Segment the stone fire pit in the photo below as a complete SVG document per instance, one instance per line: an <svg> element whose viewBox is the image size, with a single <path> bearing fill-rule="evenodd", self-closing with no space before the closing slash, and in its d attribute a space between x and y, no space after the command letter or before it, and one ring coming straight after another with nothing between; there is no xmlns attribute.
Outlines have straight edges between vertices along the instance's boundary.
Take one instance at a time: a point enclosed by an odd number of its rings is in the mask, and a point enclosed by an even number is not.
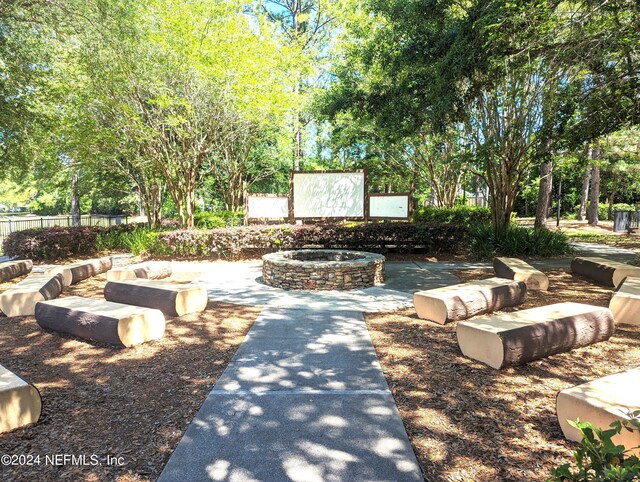
<svg viewBox="0 0 640 482"><path fill-rule="evenodd" d="M370 287L384 282L384 270L385 256L371 253L354 251L318 249L310 250L284 251L263 256L263 282L268 285L288 290L347 290L359 288Z"/></svg>

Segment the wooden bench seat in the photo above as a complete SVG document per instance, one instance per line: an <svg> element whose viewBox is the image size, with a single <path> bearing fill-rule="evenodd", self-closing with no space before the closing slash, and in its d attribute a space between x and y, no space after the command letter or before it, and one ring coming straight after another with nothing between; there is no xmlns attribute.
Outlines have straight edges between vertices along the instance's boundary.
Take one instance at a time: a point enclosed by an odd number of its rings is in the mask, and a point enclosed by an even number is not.
<svg viewBox="0 0 640 482"><path fill-rule="evenodd" d="M62 273L64 285L66 287L92 277L103 273L111 269L112 265L112 261L111 257L104 257L102 258L86 260L68 265L54 267L46 271L47 274L53 274Z"/></svg>
<svg viewBox="0 0 640 482"><path fill-rule="evenodd" d="M613 315L608 308L575 303L559 303L546 306L474 319L458 323L457 328L457 336L459 347L465 356L482 362L496 369L518 365L609 339L614 332Z"/></svg>
<svg viewBox="0 0 640 482"><path fill-rule="evenodd" d="M0 282L6 282L14 278L25 275L29 274L32 270L33 264L32 260L18 260L16 261L9 261L0 263Z"/></svg>
<svg viewBox="0 0 640 482"><path fill-rule="evenodd" d="M610 301L609 307L613 314L615 323L623 324L640 325L640 277L627 277L617 290L613 295Z"/></svg>
<svg viewBox="0 0 640 482"><path fill-rule="evenodd" d="M8 432L27 425L37 423L41 415L42 405L41 395L37 389L12 371L0 365L0 433Z"/></svg>
<svg viewBox="0 0 640 482"><path fill-rule="evenodd" d="M56 274L33 274L11 287L7 290L0 294L0 309L7 317L26 316L32 316L35 312L35 307L38 302L53 299L58 297L62 291L63 287L63 278L61 273Z"/></svg>
<svg viewBox="0 0 640 482"><path fill-rule="evenodd" d="M611 375L563 390L558 395L556 399L556 411L561 428L565 437L570 440L581 442L581 435L579 430L569 425L568 420L574 421L578 419L583 422L589 422L601 429L610 429L609 425L616 420L624 420L629 419L629 411L640 410L640 367L623 372ZM638 431L629 432L623 429L621 433L613 438L614 443L623 445L628 449L640 446L640 435ZM640 451L636 449L632 453L640 456Z"/></svg>
<svg viewBox="0 0 640 482"><path fill-rule="evenodd" d="M635 266L598 257L577 257L572 260L571 267L572 273L578 274L584 276L607 286L617 287L627 276L640 277L640 267Z"/></svg>
<svg viewBox="0 0 640 482"><path fill-rule="evenodd" d="M142 279L159 279L166 278L172 275L172 267L170 262L156 261L151 261L110 269L107 273L107 281L116 281L120 280L141 278Z"/></svg>
<svg viewBox="0 0 640 482"><path fill-rule="evenodd" d="M516 306L524 302L527 290L524 282L505 279L496 277L424 291L416 292L414 296L414 307L419 318L428 320L443 324L453 321L468 319L474 316L499 310L506 307Z"/></svg>
<svg viewBox="0 0 640 482"><path fill-rule="evenodd" d="M134 346L145 342L162 338L165 328L165 320L161 311L153 309L79 297L67 297L56 300L41 302L36 305L35 316L38 323L42 328L100 342L128 347Z"/></svg>
<svg viewBox="0 0 640 482"><path fill-rule="evenodd" d="M495 273L498 277L522 281L526 284L527 290L532 291L534 290L547 291L549 286L549 281L547 276L543 273L529 264L517 258L495 257L493 264Z"/></svg>
<svg viewBox="0 0 640 482"><path fill-rule="evenodd" d="M197 285L176 283L156 280L136 279L132 280L111 281L106 284L104 294L106 300L121 303L159 309L167 316L181 316L188 313L204 311L208 303L208 295L205 287Z"/></svg>

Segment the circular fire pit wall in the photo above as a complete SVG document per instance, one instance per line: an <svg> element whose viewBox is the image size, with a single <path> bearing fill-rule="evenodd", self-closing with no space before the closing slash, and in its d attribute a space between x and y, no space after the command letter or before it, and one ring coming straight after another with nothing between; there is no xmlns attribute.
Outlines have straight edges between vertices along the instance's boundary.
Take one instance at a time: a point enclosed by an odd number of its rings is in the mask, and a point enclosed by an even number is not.
<svg viewBox="0 0 640 482"><path fill-rule="evenodd" d="M289 290L347 290L359 288L370 287L384 282L384 269L385 257L377 254L353 251L335 250L299 250L274 253L263 256L263 280L266 285Z"/></svg>

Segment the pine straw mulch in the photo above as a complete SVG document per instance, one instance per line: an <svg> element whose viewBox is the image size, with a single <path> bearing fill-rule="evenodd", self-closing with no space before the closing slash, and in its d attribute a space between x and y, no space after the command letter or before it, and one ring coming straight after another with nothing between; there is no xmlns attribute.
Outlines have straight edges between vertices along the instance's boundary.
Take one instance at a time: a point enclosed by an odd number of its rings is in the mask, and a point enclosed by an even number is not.
<svg viewBox="0 0 640 482"><path fill-rule="evenodd" d="M37 386L43 398L43 412L39 424L0 435L0 454L29 454L41 456L40 466L0 466L0 480L7 481L102 481L111 480L126 481L155 480L191 421L259 313L259 309L210 302L205 312L167 319L166 332L163 339L128 349L84 341L40 329L33 317L8 318L0 317L0 363ZM98 455L102 462L107 455L124 457L123 466L44 465L44 456L55 454ZM106 276L102 275L65 289L63 296L75 295L101 298ZM0 286L1 291L18 280Z"/></svg>
<svg viewBox="0 0 640 482"><path fill-rule="evenodd" d="M543 481L549 476L551 468L569 461L577 444L564 440L555 413L555 396L562 389L640 365L640 327L618 326L615 335L608 341L518 367L498 371L464 357L459 350L455 334L455 323L443 326L418 319L412 309L400 312L367 315L366 320L383 369L427 481ZM557 270L548 272L551 285L549 292L529 292L526 303L516 309L529 308L558 302L571 301L607 306L612 290L592 284L583 278L574 277L563 271ZM468 270L455 273L464 281L489 277L493 274L487 270Z"/></svg>

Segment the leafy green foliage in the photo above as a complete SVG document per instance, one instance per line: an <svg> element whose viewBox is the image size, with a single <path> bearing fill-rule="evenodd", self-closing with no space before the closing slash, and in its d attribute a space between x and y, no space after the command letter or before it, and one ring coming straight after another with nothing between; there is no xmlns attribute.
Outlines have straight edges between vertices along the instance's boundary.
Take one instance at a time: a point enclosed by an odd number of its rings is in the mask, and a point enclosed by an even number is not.
<svg viewBox="0 0 640 482"><path fill-rule="evenodd" d="M571 248L567 237L563 233L542 228L531 228L513 225L504 230L496 232L490 224L483 224L470 227L470 235L473 254L481 259L490 258L497 255L512 256L538 256L545 257L561 255L571 252Z"/></svg>
<svg viewBox="0 0 640 482"><path fill-rule="evenodd" d="M215 211L211 212L207 211L197 212L194 218L195 222L195 227L203 229L210 229L227 227L232 220L238 218L242 218L243 216L242 212L224 211Z"/></svg>
<svg viewBox="0 0 640 482"><path fill-rule="evenodd" d="M473 226L490 222L491 218L490 208L469 206L458 206L451 208L441 208L426 206L428 207L421 207L415 210L412 217L414 222L427 223L445 223L466 226Z"/></svg>
<svg viewBox="0 0 640 482"><path fill-rule="evenodd" d="M97 241L110 235L119 238L135 229L135 225L119 225L110 227L83 226L79 227L55 227L51 228L22 230L11 233L5 240L3 246L5 255L9 256L32 259L36 261L48 261L94 254L98 251L98 247L102 242Z"/></svg>
<svg viewBox="0 0 640 482"><path fill-rule="evenodd" d="M580 430L582 436L581 447L574 452L575 469L572 469L571 464L564 464L552 470L552 476L548 478L546 482L589 482L613 482L634 481L640 479L640 459L633 455L628 455L628 451L624 446L615 444L612 439L624 429L629 431L640 430L640 423L638 419L640 410L631 414L632 418L623 422L618 420L613 422L608 430L602 430L587 422L569 421L572 426Z"/></svg>

